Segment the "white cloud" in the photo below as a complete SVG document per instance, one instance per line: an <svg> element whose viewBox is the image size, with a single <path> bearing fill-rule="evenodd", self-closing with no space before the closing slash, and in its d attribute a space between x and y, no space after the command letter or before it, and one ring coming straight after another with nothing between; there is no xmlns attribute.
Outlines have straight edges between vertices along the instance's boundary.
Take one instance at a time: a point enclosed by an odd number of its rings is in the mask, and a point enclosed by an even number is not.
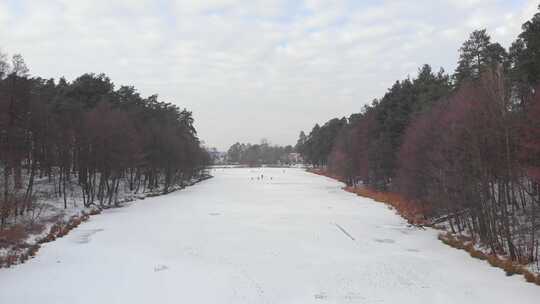
<svg viewBox="0 0 540 304"><path fill-rule="evenodd" d="M393 81L415 74L419 65L430 62L436 70L440 65L450 71L454 68L459 46L476 27L486 27L496 41L507 47L520 31L520 27L536 10L536 2L531 0L515 5L502 0L446 1L388 1L364 3L359 1L332 0L278 1L250 0L166 0L157 2L149 0L93 1L57 0L44 2L25 0L14 6L0 0L0 46L4 51L23 53L34 74L46 77L66 76L71 79L85 72L105 72L118 84L133 84L145 95L159 93L163 98L194 110L201 137L210 144L223 148L237 140L257 142L262 136L281 144L293 144L300 129L310 128L313 123L359 111L365 103L383 94Z"/></svg>

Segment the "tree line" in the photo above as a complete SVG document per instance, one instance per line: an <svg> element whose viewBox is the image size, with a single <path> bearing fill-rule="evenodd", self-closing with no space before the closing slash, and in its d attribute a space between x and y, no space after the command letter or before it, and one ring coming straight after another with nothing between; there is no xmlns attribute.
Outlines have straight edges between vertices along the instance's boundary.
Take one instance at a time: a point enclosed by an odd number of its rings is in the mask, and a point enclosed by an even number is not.
<svg viewBox="0 0 540 304"><path fill-rule="evenodd" d="M442 70L435 73L429 65L422 66L416 77L395 82L383 97L375 100L360 112L347 118L333 119L322 126L315 125L308 135L301 131L296 148L311 165L324 167L331 173L341 177L349 185L399 193L409 200L425 207L425 217L446 219L454 233L466 232L496 253L507 254L511 259L526 263L538 261L540 230L540 12L522 26L522 31L508 50L492 40L485 30L475 30L460 48L457 68L451 76Z"/></svg>
<svg viewBox="0 0 540 304"><path fill-rule="evenodd" d="M117 88L105 74L85 74L70 82L62 78L58 80L31 77L22 56L14 55L10 62L6 54L0 54L0 161L1 175L0 220L3 227L7 220L15 218L33 210L37 204L33 199L37 180L54 186L54 194L62 198L67 208L68 191L75 185L79 190L85 207L94 205L104 207L116 204L118 192L170 191L171 187L182 184L197 176L208 162L208 154L201 148L194 125L192 113L173 104L161 101L154 95L144 98L131 86L121 86Z"/></svg>
<svg viewBox="0 0 540 304"><path fill-rule="evenodd" d="M260 144L240 143L235 143L228 149L226 157L227 162L231 164L238 164L251 166L268 165L278 165L291 164L295 160L290 159L289 155L294 152L294 148L290 145L285 147L269 144L266 140L262 140Z"/></svg>

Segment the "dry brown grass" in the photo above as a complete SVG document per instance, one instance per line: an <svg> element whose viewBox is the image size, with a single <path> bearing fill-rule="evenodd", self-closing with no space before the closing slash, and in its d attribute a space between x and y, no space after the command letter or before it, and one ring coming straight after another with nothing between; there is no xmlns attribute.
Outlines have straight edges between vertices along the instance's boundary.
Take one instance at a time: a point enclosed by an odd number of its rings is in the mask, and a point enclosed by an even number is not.
<svg viewBox="0 0 540 304"><path fill-rule="evenodd" d="M476 258L482 260L487 260L488 257L483 252L478 250L473 249L468 253L472 256L470 257Z"/></svg>
<svg viewBox="0 0 540 304"><path fill-rule="evenodd" d="M358 187L345 187L344 189L349 192L354 193L360 196L370 198L376 201L390 205L404 218L410 223L414 225L423 225L421 226L430 225L425 216L428 212L428 209L418 202L408 200L403 196L399 194L391 192L381 192L365 187L360 188Z"/></svg>
<svg viewBox="0 0 540 304"><path fill-rule="evenodd" d="M471 257L486 261L493 267L499 268L503 269L508 276L517 275L523 275L527 282L540 285L540 275L532 273L526 268L525 264L505 258L502 258L496 255L487 254L481 251L475 249L473 242L468 238L460 238L448 233L445 234L439 234L439 239L445 244L454 248L467 251Z"/></svg>
<svg viewBox="0 0 540 304"><path fill-rule="evenodd" d="M497 267L501 268L505 271L508 276L519 274L523 275L525 270L522 265L517 264L510 260L506 259L498 259L498 263Z"/></svg>
<svg viewBox="0 0 540 304"><path fill-rule="evenodd" d="M529 272L528 272L524 274L524 276L527 282L532 283L536 283L537 277L531 273Z"/></svg>

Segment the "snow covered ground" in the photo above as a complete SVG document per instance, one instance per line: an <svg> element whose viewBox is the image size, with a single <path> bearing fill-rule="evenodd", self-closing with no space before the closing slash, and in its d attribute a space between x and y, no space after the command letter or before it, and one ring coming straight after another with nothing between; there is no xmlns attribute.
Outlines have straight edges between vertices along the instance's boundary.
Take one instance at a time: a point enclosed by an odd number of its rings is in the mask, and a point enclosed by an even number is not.
<svg viewBox="0 0 540 304"><path fill-rule="evenodd" d="M470 258L465 252L449 248L437 240L435 231L412 228L384 205L341 190L338 182L297 169L257 168L214 169L214 178L178 192L137 202L123 208L109 210L92 218L64 238L44 245L35 259L9 269L0 269L0 303L287 303L490 303L540 303L540 287L524 282L521 276L506 277L502 270L490 267L487 263Z"/></svg>

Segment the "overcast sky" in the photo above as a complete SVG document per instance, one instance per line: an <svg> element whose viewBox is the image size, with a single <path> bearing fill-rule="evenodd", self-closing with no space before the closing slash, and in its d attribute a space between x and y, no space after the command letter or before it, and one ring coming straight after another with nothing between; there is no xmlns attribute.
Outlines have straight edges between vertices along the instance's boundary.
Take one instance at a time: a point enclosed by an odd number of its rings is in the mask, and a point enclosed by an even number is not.
<svg viewBox="0 0 540 304"><path fill-rule="evenodd" d="M33 75L49 78L65 76L69 81L86 72L105 73L118 85L133 85L145 96L156 93L165 101L173 102L193 111L200 137L209 145L223 150L235 142L259 142L262 137L276 144L294 144L300 130L310 130L314 123L360 111L363 105L384 94L395 80L415 75L419 66L425 63L451 71L455 68L458 48L472 30L486 27L494 40L507 47L520 31L520 26L534 14L539 1L525 0L423 0L383 1L308 0L302 1L282 0L157 0L46 0L40 1L0 0L0 48L4 53L22 53Z"/></svg>

